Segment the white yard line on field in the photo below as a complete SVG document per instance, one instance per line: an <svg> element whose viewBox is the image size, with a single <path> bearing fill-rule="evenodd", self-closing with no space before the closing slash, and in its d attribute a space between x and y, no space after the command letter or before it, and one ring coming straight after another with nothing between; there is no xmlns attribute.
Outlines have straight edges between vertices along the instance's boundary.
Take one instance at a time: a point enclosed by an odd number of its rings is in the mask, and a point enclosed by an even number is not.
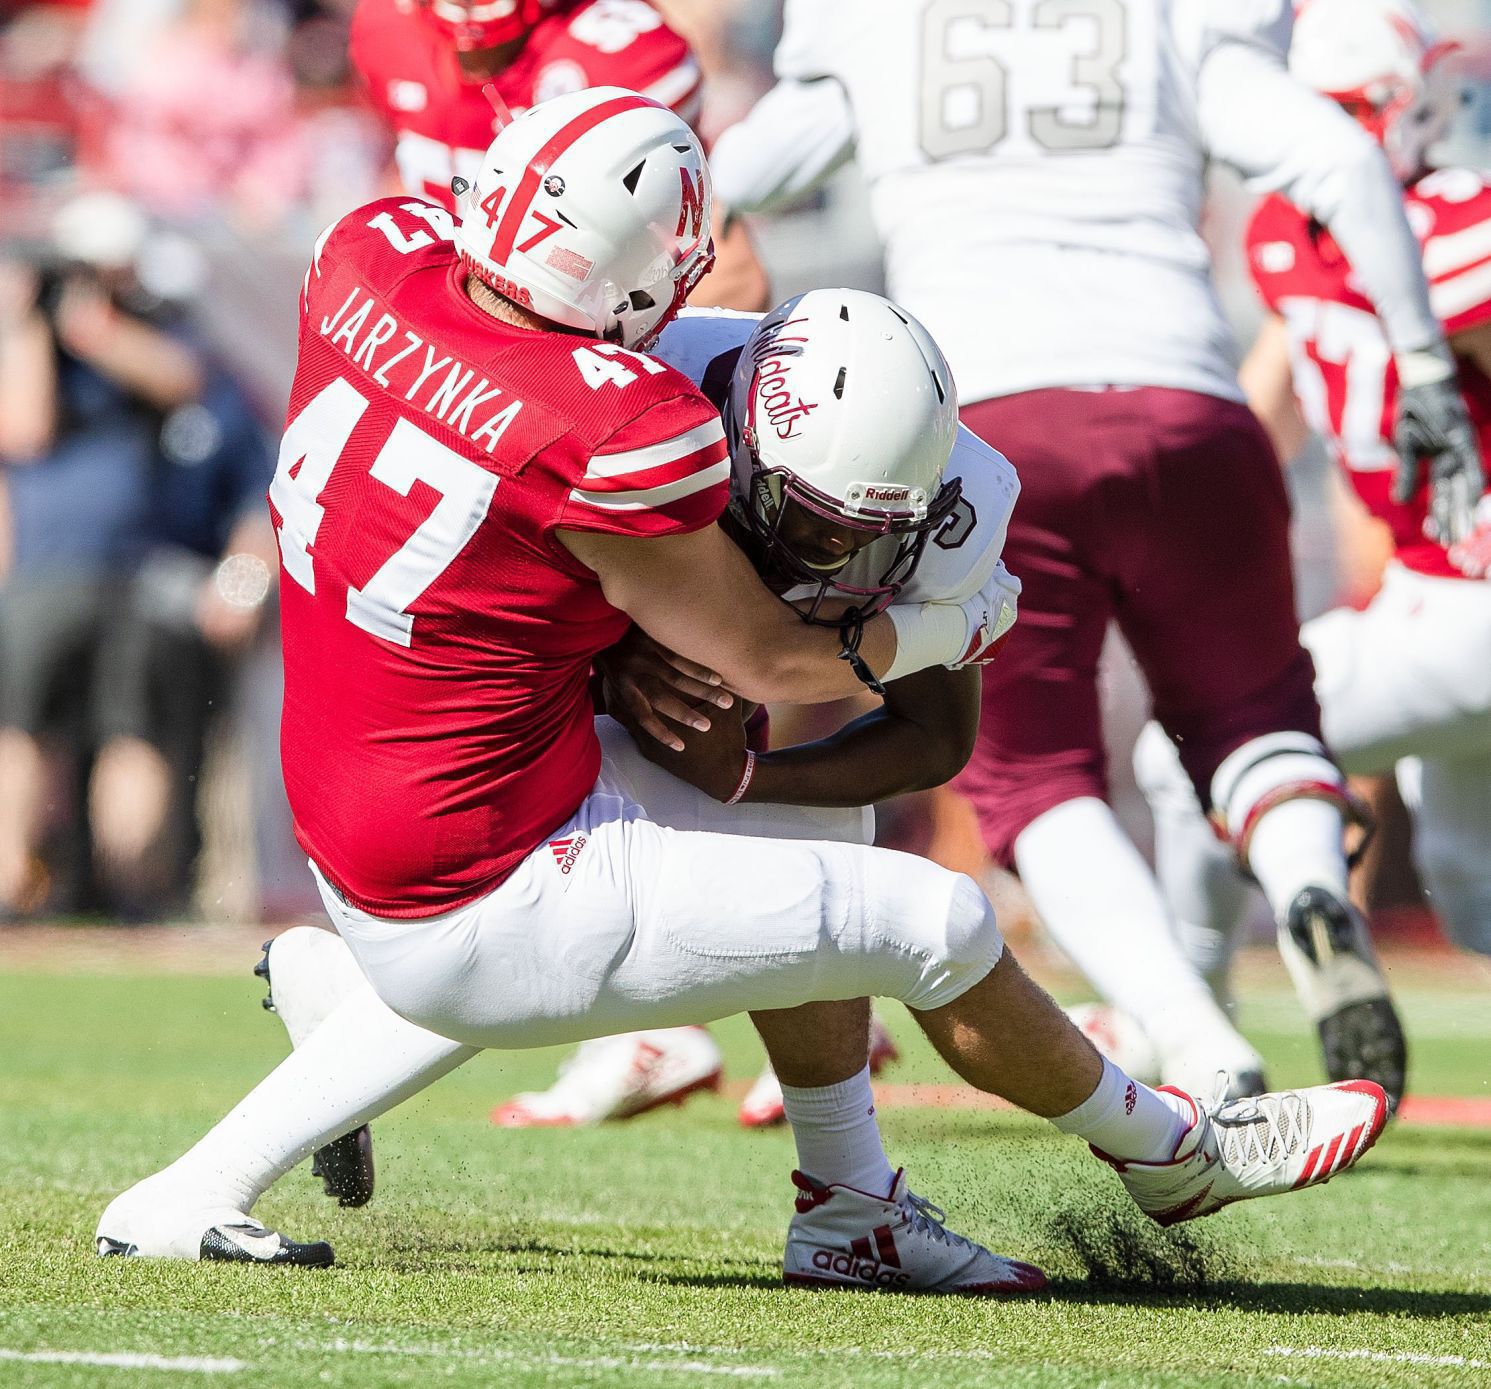
<svg viewBox="0 0 1491 1389"><path fill-rule="evenodd" d="M107 1368L140 1369L212 1374L237 1372L248 1368L247 1362L231 1358L171 1357L138 1353L112 1353L56 1350L24 1351L0 1348L0 1361L86 1365Z"/></svg>
<svg viewBox="0 0 1491 1389"><path fill-rule="evenodd" d="M1324 1347L1291 1347L1277 1345L1267 1348L1265 1353L1272 1356L1311 1359L1362 1361L1444 1367L1455 1367L1484 1369L1491 1368L1491 1361L1453 1355L1434 1355L1423 1353L1377 1351L1366 1349L1340 1349Z"/></svg>
<svg viewBox="0 0 1491 1389"><path fill-rule="evenodd" d="M552 1352L493 1349L461 1349L438 1346L414 1346L341 1340L326 1343L304 1342L304 1349L354 1354L456 1358L479 1363L510 1363L569 1368L635 1370L650 1373L671 1373L709 1375L742 1378L774 1378L782 1372L775 1367L754 1365L720 1365L698 1360L644 1359L634 1356L590 1356L566 1355Z"/></svg>

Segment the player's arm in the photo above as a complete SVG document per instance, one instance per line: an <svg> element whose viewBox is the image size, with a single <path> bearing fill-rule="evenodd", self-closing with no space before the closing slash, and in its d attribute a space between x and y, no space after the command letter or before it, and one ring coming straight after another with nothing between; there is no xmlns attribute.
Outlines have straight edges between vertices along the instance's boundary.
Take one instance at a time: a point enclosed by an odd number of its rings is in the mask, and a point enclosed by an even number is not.
<svg viewBox="0 0 1491 1389"><path fill-rule="evenodd" d="M713 268L690 297L689 302L694 307L713 307L760 313L771 307L771 285L745 223L725 213L717 203L715 209L716 224L722 229L716 240L716 258Z"/></svg>
<svg viewBox="0 0 1491 1389"><path fill-rule="evenodd" d="M1467 418L1449 345L1432 311L1418 243L1408 223L1401 189L1381 148L1333 102L1290 78L1278 53L1239 39L1215 43L1202 62L1197 79L1197 115L1204 145L1213 156L1238 168L1258 191L1278 191L1327 227L1351 264L1364 293L1373 304L1395 356L1400 383L1395 443L1402 461L1393 492L1400 501L1413 497L1422 482L1425 458L1431 459L1428 532L1446 544L1465 535L1472 528L1471 507L1484 486L1479 448Z"/></svg>
<svg viewBox="0 0 1491 1389"><path fill-rule="evenodd" d="M723 131L709 156L716 194L726 206L740 211L763 212L791 202L809 191L850 160L855 148L855 123L846 92L834 78L824 77L811 81L783 78L767 92L741 121Z"/></svg>
<svg viewBox="0 0 1491 1389"><path fill-rule="evenodd" d="M1303 418L1294 392L1286 326L1280 315L1270 314L1265 320L1239 371L1239 379L1248 404L1265 428L1281 463L1287 464L1302 451L1310 437L1310 431Z"/></svg>
<svg viewBox="0 0 1491 1389"><path fill-rule="evenodd" d="M686 533L650 538L560 528L555 534L573 556L597 575L607 600L634 620L650 636L680 656L716 672L725 686L752 702L818 703L858 693L865 687L849 661L841 658L844 642L834 629L806 623L765 587L740 549L715 525ZM888 682L936 665L979 664L1013 623L1013 602L1008 582L996 575L976 594L961 603L902 604L865 624L857 652L866 669Z"/></svg>
<svg viewBox="0 0 1491 1389"><path fill-rule="evenodd" d="M741 800L828 807L859 806L944 784L961 771L971 756L980 718L981 673L976 666L959 670L935 667L887 684L883 704L821 740L758 754L751 782Z"/></svg>

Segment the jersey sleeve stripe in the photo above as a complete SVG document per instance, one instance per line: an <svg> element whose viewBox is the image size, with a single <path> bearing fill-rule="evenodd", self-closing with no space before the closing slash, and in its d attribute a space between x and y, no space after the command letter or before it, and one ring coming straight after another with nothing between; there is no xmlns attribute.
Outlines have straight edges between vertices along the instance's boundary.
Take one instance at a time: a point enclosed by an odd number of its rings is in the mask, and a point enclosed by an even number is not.
<svg viewBox="0 0 1491 1389"><path fill-rule="evenodd" d="M1491 298L1491 262L1487 262L1456 276L1431 283L1430 290L1431 308L1436 318L1445 323L1471 310L1486 304Z"/></svg>
<svg viewBox="0 0 1491 1389"><path fill-rule="evenodd" d="M1491 256L1491 221L1487 221L1458 232L1431 237L1424 245L1424 269L1431 279L1440 278L1468 267Z"/></svg>
<svg viewBox="0 0 1491 1389"><path fill-rule="evenodd" d="M726 455L722 442L697 451L680 459L650 468L632 471L610 477L584 477L580 484L588 490L600 493L610 493L641 490L684 479L724 460Z"/></svg>
<svg viewBox="0 0 1491 1389"><path fill-rule="evenodd" d="M666 484L649 488L620 491L597 491L575 488L570 491L570 501L604 511L635 511L655 509L728 482L731 467L726 459L710 467Z"/></svg>
<svg viewBox="0 0 1491 1389"><path fill-rule="evenodd" d="M611 453L597 453L591 457L582 482L620 476L664 465L717 446L723 449L725 442L722 426L717 418L708 421L670 439L641 448Z"/></svg>
<svg viewBox="0 0 1491 1389"><path fill-rule="evenodd" d="M702 81L702 74L693 56L689 55L683 62L643 89L643 95L676 110L697 93Z"/></svg>

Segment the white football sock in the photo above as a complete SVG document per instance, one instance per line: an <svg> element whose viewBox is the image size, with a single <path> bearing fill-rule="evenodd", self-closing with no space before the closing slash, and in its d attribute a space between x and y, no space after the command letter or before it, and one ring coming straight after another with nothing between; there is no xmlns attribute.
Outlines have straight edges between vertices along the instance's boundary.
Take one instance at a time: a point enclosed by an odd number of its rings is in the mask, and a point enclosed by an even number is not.
<svg viewBox="0 0 1491 1389"><path fill-rule="evenodd" d="M1322 799L1298 798L1284 801L1263 813L1252 831L1247 848L1249 867L1262 888L1277 921L1282 921L1298 893L1307 886L1323 886L1345 898L1348 870L1343 844L1344 828L1340 807Z"/></svg>
<svg viewBox="0 0 1491 1389"><path fill-rule="evenodd" d="M318 1148L392 1108L475 1056L480 1049L462 1045L418 1027L396 1015L367 984L338 1009L168 1171L187 1187L246 1213L274 1181Z"/></svg>
<svg viewBox="0 0 1491 1389"><path fill-rule="evenodd" d="M1093 1095L1074 1109L1049 1121L1060 1131L1079 1136L1111 1157L1132 1161L1149 1162L1169 1160L1192 1123L1192 1110L1181 1097L1151 1089L1133 1080L1104 1057L1102 1074Z"/></svg>
<svg viewBox="0 0 1491 1389"><path fill-rule="evenodd" d="M889 1195L895 1175L886 1156L877 1123L868 1066L842 1083L809 1089L782 1085L784 1108L796 1141L799 1170L825 1185L844 1185L874 1196Z"/></svg>
<svg viewBox="0 0 1491 1389"><path fill-rule="evenodd" d="M1215 1054L1217 1066L1232 1069L1259 1065L1254 1049L1237 1033L1178 944L1154 875L1103 800L1086 797L1068 801L1038 817L1016 839L1015 856L1021 880L1049 934L1110 1003L1131 1015L1145 1031L1167 1065L1173 1057L1207 1050Z"/></svg>

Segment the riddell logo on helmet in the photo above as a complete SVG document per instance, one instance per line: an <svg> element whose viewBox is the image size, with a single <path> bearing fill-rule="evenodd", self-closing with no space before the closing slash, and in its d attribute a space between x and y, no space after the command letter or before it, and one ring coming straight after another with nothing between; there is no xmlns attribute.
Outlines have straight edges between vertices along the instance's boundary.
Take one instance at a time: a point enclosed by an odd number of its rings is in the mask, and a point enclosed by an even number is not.
<svg viewBox="0 0 1491 1389"><path fill-rule="evenodd" d="M568 837L550 842L549 846L559 872L563 875L570 875L581 852L589 841L584 834L576 834Z"/></svg>
<svg viewBox="0 0 1491 1389"><path fill-rule="evenodd" d="M780 440L797 437L797 425L818 407L818 403L806 403L799 394L794 400L788 377L790 359L801 355L808 338L787 334L786 329L806 320L793 319L784 321L764 333L751 350L755 374L751 395L753 406L758 402Z"/></svg>
<svg viewBox="0 0 1491 1389"><path fill-rule="evenodd" d="M883 502L895 502L906 501L910 496L911 488L904 486L885 486L872 484L865 487L864 496L865 500Z"/></svg>

